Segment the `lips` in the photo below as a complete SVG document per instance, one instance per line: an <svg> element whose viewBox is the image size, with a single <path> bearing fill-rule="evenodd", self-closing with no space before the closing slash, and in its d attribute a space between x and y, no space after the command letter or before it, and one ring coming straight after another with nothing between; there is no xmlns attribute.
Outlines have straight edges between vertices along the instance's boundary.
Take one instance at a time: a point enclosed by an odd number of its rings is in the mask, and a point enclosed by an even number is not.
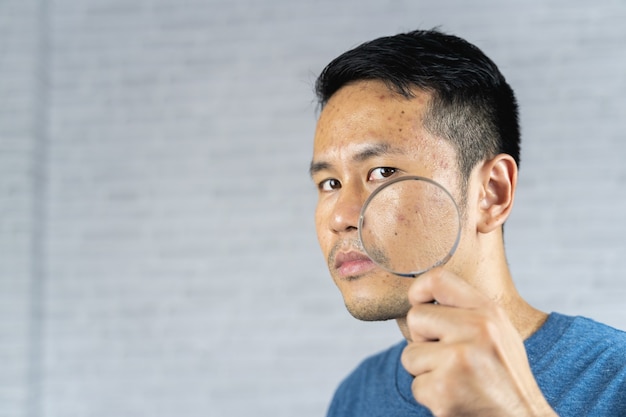
<svg viewBox="0 0 626 417"><path fill-rule="evenodd" d="M339 252L336 257L334 266L336 271L343 277L352 277L364 274L374 268L375 265L370 258L361 252L353 251L347 252Z"/></svg>

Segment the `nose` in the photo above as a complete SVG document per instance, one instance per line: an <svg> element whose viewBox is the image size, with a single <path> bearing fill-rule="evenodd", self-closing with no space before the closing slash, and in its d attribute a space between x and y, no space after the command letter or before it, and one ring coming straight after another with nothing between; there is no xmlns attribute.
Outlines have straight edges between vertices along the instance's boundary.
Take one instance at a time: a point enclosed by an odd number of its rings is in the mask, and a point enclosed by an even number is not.
<svg viewBox="0 0 626 417"><path fill-rule="evenodd" d="M358 229L358 225L361 208L365 199L363 191L355 188L357 187L348 188L344 186L338 196L332 211L330 228L336 233L354 232Z"/></svg>

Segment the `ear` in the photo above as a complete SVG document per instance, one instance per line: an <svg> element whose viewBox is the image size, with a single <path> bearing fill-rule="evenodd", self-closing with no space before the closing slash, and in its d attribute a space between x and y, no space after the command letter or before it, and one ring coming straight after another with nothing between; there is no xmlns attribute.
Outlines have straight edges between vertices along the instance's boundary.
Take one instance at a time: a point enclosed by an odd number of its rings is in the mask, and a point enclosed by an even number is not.
<svg viewBox="0 0 626 417"><path fill-rule="evenodd" d="M495 157L485 162L481 170L481 185L479 207L479 220L477 226L479 232L484 233L488 233L503 225L512 210L517 180L517 175L518 169L515 161L509 154L500 154Z"/></svg>

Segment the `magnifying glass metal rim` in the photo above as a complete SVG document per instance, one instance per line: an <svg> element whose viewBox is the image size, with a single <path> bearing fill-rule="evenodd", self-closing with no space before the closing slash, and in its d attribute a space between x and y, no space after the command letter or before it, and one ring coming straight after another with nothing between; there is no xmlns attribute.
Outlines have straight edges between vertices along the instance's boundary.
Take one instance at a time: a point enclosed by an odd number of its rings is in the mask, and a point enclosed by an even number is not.
<svg viewBox="0 0 626 417"><path fill-rule="evenodd" d="M361 208L358 225L358 233L360 245L373 262L381 268L395 275L403 277L414 278L432 269L445 264L454 254L459 244L461 233L461 213L455 199L447 189L437 182L429 178L418 176L403 176L393 179L383 184L375 190L366 200ZM421 270L408 272L404 273L393 270L379 263L369 255L367 249L363 243L363 239L362 234L365 212L371 202L381 191L394 184L403 181L408 181L410 180L423 181L433 185L444 191L453 203L457 215L458 223L456 238L447 255L432 265Z"/></svg>

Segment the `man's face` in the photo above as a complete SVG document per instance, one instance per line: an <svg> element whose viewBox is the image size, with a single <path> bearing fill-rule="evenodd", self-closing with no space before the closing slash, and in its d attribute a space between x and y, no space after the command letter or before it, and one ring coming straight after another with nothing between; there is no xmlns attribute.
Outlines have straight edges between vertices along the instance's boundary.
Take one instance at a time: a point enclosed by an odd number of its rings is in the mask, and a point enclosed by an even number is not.
<svg viewBox="0 0 626 417"><path fill-rule="evenodd" d="M333 95L321 113L315 135L311 175L318 189L318 202L315 215L318 239L333 279L341 292L348 310L357 318L365 320L383 320L404 317L410 307L407 298L407 290L413 280L395 276L380 269L364 254L358 243L358 220L362 204L376 188L393 178L405 175L417 175L433 179L440 183L458 198L458 175L455 151L449 143L426 132L421 123L430 94L417 91L415 98L409 100L390 91L383 83L376 81L362 81L344 87Z"/></svg>

